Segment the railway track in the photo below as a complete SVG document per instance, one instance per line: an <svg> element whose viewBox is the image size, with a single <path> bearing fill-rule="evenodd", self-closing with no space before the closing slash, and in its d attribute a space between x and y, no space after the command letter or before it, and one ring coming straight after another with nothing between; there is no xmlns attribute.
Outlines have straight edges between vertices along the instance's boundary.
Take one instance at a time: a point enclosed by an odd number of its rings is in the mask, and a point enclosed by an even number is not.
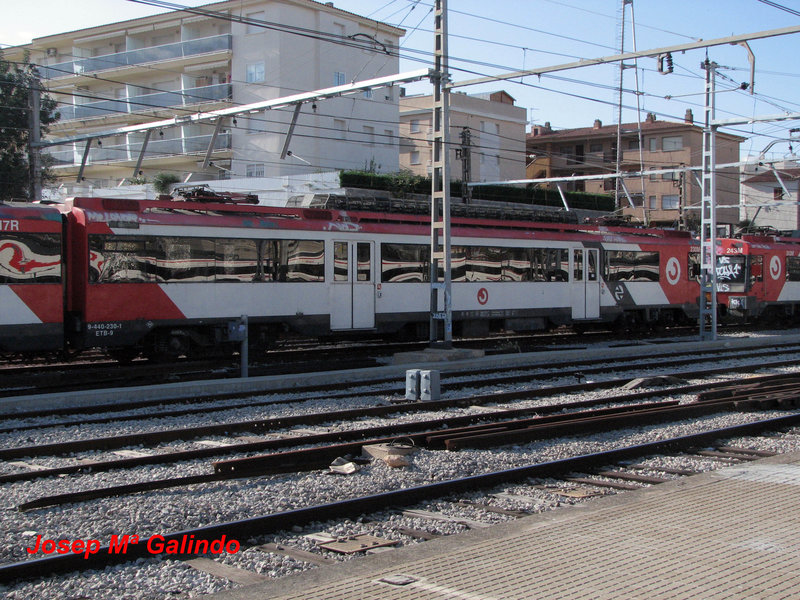
<svg viewBox="0 0 800 600"><path fill-rule="evenodd" d="M144 426L126 435L90 435L122 426L112 414L87 415L82 419L53 413L54 424L8 415L2 426L4 442L31 438L33 444L6 443L0 452L1 484L9 511L4 512L5 533L0 535L0 581L21 598L46 596L67 585L86 595L86 580L106 595L121 594L146 573L154 589L169 589L170 581L187 580L173 591L222 588L352 556L332 548L354 536L365 547L410 543L514 518L590 496L639 487L777 452L784 446L800 449L797 397L796 346L784 345L778 350L736 352L732 349L701 356L652 356L645 360L605 360L605 364L550 363L546 368L475 372L445 377L441 401L404 403L396 381L372 381L356 390L292 393L239 402L243 411L266 408L267 417L167 428L146 424L148 415L192 407L144 407L138 417ZM88 560L66 554L32 559L23 551L38 539L78 538L108 541L111 532L161 540L164 544L182 539L237 539L241 552L219 556L167 555L156 561L147 545L130 545L123 556L104 548ZM365 444L386 444L400 437L412 439L416 448L407 467L391 468L378 459L368 461L357 458ZM360 469L351 476L329 474L332 459L348 455ZM638 376L658 376L643 388L620 389ZM78 568L100 570L80 577L65 573ZM216 421L225 415L205 408L206 414ZM63 574L36 580L43 571ZM486 438L494 434L501 445L489 445ZM84 439L68 439L82 429Z"/></svg>
<svg viewBox="0 0 800 600"><path fill-rule="evenodd" d="M637 489L628 482L656 484L670 479L607 469L607 465L625 463L623 469L650 469L675 474L674 470L627 464L658 453L691 451L728 438L778 430L800 424L799 414L756 421L736 426L584 455L397 490L234 521L158 535L164 546L171 542L180 543L190 536L197 541L246 538L256 535L264 535L305 525L314 521L348 518L353 519L399 506L407 506L452 495L490 489L500 485L519 482L534 478L555 478L572 482L616 489ZM97 553L86 556L77 552L0 565L0 583L39 576L43 573L61 573L76 570L94 569L160 554L153 551L153 545L132 542L125 553L118 553L108 546L100 547ZM723 446L715 451L701 450L703 456L711 455L731 462L752 460L775 453L730 446ZM595 478L571 476L577 472L587 472ZM612 483L608 479L621 480ZM178 552L175 557L185 556Z"/></svg>
<svg viewBox="0 0 800 600"><path fill-rule="evenodd" d="M576 377L600 374L618 369L645 368L654 366L653 361L658 360L658 367L674 367L695 363L697 356L741 357L745 359L760 355L768 356L776 350L790 352L800 348L800 344L787 342L765 349L713 349L695 352L692 358L680 357L682 353L678 350L663 352L651 350L648 358L643 359L637 356L616 358L611 362L604 358L565 361L550 363L547 368L534 369L530 374L504 375L508 368L500 367L480 370L471 376L465 376L461 374L443 375L443 383L450 389L460 389L489 383L497 385L514 385L524 382L549 380L558 377L564 369L574 371ZM16 424L12 427L0 428L0 434L15 430L89 424L141 419L142 414L120 415L120 410L144 409L148 418L161 418L207 413L215 408L204 405L200 407L190 406L178 409L153 410L164 405L187 403L197 404L203 400L216 398L226 401L218 407L223 410L297 402L297 398L253 400L251 394L211 393L205 398L200 398L193 392L184 396L160 397L151 400L64 407L31 411L17 411L0 414L0 419L20 420L70 414L103 413L114 413L110 416L90 418L81 417L70 421L50 422L34 425ZM370 396L381 394L397 397L405 393L405 389L397 384L397 377L360 380L359 385L369 388L362 391L353 391L351 382L308 385L299 385L291 388L296 392L309 394L307 401L314 401L318 397L313 392L325 392L328 398ZM230 401L243 396L248 399L237 403ZM694 371L688 371L683 374L690 377ZM331 394L330 390L348 390ZM723 368L711 372L725 372Z"/></svg>
<svg viewBox="0 0 800 600"><path fill-rule="evenodd" d="M213 472L203 475L171 478L86 490L31 500L16 507L21 511L141 492L247 477L323 469L339 456L358 456L365 445L392 444L400 434L418 448L460 450L467 448L489 448L568 435L579 435L681 419L686 419L732 410L762 410L768 408L797 408L800 404L800 378L771 376L748 382L747 386L725 384L682 386L681 393L700 390L697 403L681 405L678 401L634 402L662 394L651 392L610 397L603 401L588 401L580 404L593 406L626 403L621 406L576 411L574 404L505 411L489 415L456 417L411 423L404 426L395 425L279 439L246 446L248 450L277 450L288 447L303 447L330 441L334 443L252 457L220 461L213 464ZM148 461L148 457L82 465L82 469L95 471L202 458L215 455L214 449L163 455ZM0 477L0 483L66 474L62 469ZM241 451L235 445L215 453ZM676 388L662 392L667 396L676 393ZM42 453L53 452L45 448Z"/></svg>
<svg viewBox="0 0 800 600"><path fill-rule="evenodd" d="M144 359L139 359L129 364L120 364L98 351L92 351L71 361L55 360L26 362L22 359L8 360L0 363L3 380L0 386L0 398L37 393L57 393L113 387L129 387L183 381L235 378L241 376L237 356L202 360L182 359L167 363L153 363ZM422 342L402 342L368 341L356 343L345 342L321 344L315 340L292 343L251 358L249 377L290 374L314 371L341 370L375 366L379 361L399 352L422 350L429 344ZM601 331L585 333L579 336L567 331L560 331L556 334L508 335L477 339L458 340L459 347L481 349L488 354L533 352L576 345L583 347L587 344L615 339L609 332ZM692 332L687 328L676 328L672 335Z"/></svg>

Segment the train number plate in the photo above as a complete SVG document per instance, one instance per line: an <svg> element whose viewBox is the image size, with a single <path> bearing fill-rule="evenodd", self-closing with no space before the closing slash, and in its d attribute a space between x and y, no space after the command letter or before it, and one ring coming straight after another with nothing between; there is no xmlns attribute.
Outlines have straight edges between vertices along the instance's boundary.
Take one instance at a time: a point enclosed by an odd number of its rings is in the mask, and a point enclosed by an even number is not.
<svg viewBox="0 0 800 600"><path fill-rule="evenodd" d="M103 323L86 323L87 331L91 337L110 337L120 332L123 328L123 324L120 322L107 322Z"/></svg>

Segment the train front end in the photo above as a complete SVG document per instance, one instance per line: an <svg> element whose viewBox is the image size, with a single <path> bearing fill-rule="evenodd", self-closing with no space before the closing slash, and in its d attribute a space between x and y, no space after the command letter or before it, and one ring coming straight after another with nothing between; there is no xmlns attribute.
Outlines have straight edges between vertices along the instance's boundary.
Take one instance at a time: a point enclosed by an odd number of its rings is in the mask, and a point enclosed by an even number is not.
<svg viewBox="0 0 800 600"><path fill-rule="evenodd" d="M0 353L60 352L63 348L64 313L63 309L65 268L63 259L62 236L62 212L58 207L24 203L0 203L0 308Z"/></svg>

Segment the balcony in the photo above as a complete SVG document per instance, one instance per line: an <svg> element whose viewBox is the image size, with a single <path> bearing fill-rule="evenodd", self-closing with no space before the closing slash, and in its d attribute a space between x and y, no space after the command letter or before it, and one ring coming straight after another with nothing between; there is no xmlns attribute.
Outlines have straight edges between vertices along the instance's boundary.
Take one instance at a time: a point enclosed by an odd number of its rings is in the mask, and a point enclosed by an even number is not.
<svg viewBox="0 0 800 600"><path fill-rule="evenodd" d="M138 49L95 57L85 58L39 67L40 76L44 79L53 79L117 69L124 67L175 59L221 51L230 51L232 47L232 34L215 36Z"/></svg>
<svg viewBox="0 0 800 600"><path fill-rule="evenodd" d="M122 113L135 113L149 109L170 108L231 99L232 95L232 86L228 84L219 84L171 92L161 92L136 96L120 99L100 101L77 105L64 106L59 109L62 122L71 120L106 117Z"/></svg>
<svg viewBox="0 0 800 600"><path fill-rule="evenodd" d="M212 138L211 134L169 139L163 139L150 140L148 144L145 159L159 158L167 156L186 155L195 155L205 153ZM92 146L87 159L87 164L120 162L133 161L137 160L141 147L141 142L114 145ZM83 154L84 144L75 145L69 145L56 146L46 149L45 153L52 158L52 163L54 167L80 166ZM217 136L214 146L214 150L227 150L231 148L231 135L227 133L222 133Z"/></svg>

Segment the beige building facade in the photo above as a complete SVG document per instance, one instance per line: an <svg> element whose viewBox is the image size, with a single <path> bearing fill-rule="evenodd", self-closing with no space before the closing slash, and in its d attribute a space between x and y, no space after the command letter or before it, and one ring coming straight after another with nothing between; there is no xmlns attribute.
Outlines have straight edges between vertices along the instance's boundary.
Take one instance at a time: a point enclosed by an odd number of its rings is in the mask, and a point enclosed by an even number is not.
<svg viewBox="0 0 800 600"><path fill-rule="evenodd" d="M527 179L609 174L616 172L618 129L616 125L604 126L598 119L592 127L554 131L548 125L533 127L527 139L528 164ZM694 124L692 112L688 109L684 122L658 121L652 113L644 122L622 124L620 137L622 146L620 170L632 172L702 166L703 128ZM631 216L632 220L662 226L695 225L700 218L701 189L699 183L700 171L685 171L622 179L631 198L622 193L619 199L622 214ZM719 224L732 225L739 221L739 180L737 167L717 171L717 220ZM739 145L743 138L723 133L717 133L716 160L718 164L734 163L739 161ZM614 178L566 182L563 189L615 195L616 182Z"/></svg>
<svg viewBox="0 0 800 600"><path fill-rule="evenodd" d="M96 141L89 147L80 184L76 181L86 149L86 142L70 143L48 149L58 181L77 190L87 186L110 187L124 181L167 171L186 181L241 177L272 177L379 165L382 171L398 170L398 88L390 87L304 105L289 145L290 154L280 159L293 109L262 111L227 119L215 133L215 125L181 123L187 116L199 112L238 106L398 73L399 65L395 50L404 31L312 0L233 0L204 5L194 12L179 11L34 39L31 44L4 50L5 58L18 61L28 51L51 95L58 100L61 120L51 128L50 140L88 134L171 118L175 125L151 133L137 169L145 136L143 132L123 133ZM211 165L202 167L209 148Z"/></svg>
<svg viewBox="0 0 800 600"><path fill-rule="evenodd" d="M525 171L525 146L526 110L515 105L514 99L504 91L474 95L459 93L450 94L450 153L451 179L462 180L462 168L464 156L462 145L464 132L468 130L469 146L470 181L496 181L523 178ZM432 171L432 113L433 97L429 95L404 96L400 100L400 168L419 176L429 176Z"/></svg>

